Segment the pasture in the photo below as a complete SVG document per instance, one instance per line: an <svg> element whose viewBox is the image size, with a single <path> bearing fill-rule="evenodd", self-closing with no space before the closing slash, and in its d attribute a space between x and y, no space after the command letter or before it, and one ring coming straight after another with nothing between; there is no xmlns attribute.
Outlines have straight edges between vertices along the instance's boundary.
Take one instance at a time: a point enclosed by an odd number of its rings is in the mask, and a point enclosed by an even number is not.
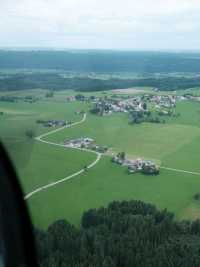
<svg viewBox="0 0 200 267"><path fill-rule="evenodd" d="M28 201L34 223L41 228L46 228L53 220L65 218L76 225L80 225L80 218L84 210L105 205L112 200L139 199L153 203L160 208L166 208L174 212L177 218L187 218L191 219L200 217L200 203L193 201L193 194L200 192L200 176L161 169L160 176L147 176L140 174L129 175L126 168L113 164L109 155L104 155L96 166L71 180L34 195ZM200 146L200 103L186 101L178 103L176 110L182 114L179 118L168 118L165 124L144 123L140 125L130 125L128 114L115 114L104 117L99 117L88 113L86 121L82 124L69 128L45 137L47 141L62 143L67 139L82 137L93 137L98 145L107 145L113 152L125 151L131 157L143 157L157 160L162 166L184 170L200 172L199 156ZM89 110L89 104L77 101L66 103L67 93L59 92L51 99L46 99L43 91L39 91L41 99L35 103L31 104L22 102L16 103L8 103L0 102L0 111L4 111L4 115L0 116L0 135L14 162L25 193L28 193L40 186L59 180L81 169L95 160L95 155L89 152L82 151L53 146L33 140L28 139L25 135L26 129L32 129L36 136L51 130L35 123L37 119L63 119L71 121L80 121L81 115L76 115L76 111ZM38 92L28 92L33 95Z"/></svg>
<svg viewBox="0 0 200 267"><path fill-rule="evenodd" d="M163 170L161 175L152 177L139 174L132 175L127 172L126 168L112 164L109 157L103 157L99 164L98 164L92 169L68 182L49 189L35 195L30 199L29 203L33 216L34 222L41 227L46 228L49 224L50 221L54 221L56 219L65 218L75 225L79 226L82 213L90 208L93 208L107 205L111 201L115 200L134 199L138 199L153 203L162 209L166 208L175 213L178 218L186 218L191 217L190 210L191 212L190 205L193 205L192 196L200 186L200 178L196 176L179 173L174 173L169 171Z"/></svg>

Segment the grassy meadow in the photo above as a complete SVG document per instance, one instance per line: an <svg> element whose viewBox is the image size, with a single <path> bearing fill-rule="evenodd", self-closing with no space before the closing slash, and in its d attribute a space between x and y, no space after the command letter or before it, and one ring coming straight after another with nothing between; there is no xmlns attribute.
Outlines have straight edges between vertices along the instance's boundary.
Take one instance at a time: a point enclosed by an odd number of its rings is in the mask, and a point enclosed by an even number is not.
<svg viewBox="0 0 200 267"><path fill-rule="evenodd" d="M93 208L107 205L111 200L137 199L156 204L158 207L163 209L167 207L169 210L174 212L178 218L191 218L191 212L195 203L192 199L193 194L200 188L200 180L198 176L179 173L174 173L163 169L161 175L151 177L140 174L130 175L124 167L112 164L109 157L103 157L100 162L94 168L83 174L65 183L52 188L32 197L29 202L30 207L33 215L33 221L41 227L47 227L50 221L61 218L66 218L75 225L79 226L82 213L92 207ZM197 208L194 216L198 217L199 210Z"/></svg>
<svg viewBox="0 0 200 267"><path fill-rule="evenodd" d="M80 175L66 182L34 195L28 201L34 223L41 228L45 228L54 220L64 218L79 226L82 212L87 209L104 205L113 200L134 199L139 199L156 204L160 208L166 208L174 212L177 218L185 218L192 219L200 217L200 203L193 200L193 194L200 192L200 176L161 169L160 176L147 176L140 174L129 175L127 169L112 163L110 155L105 155L95 167ZM184 101L177 104L176 111L181 113L181 117L167 119L165 124L144 123L140 125L130 125L128 114L116 114L104 117L99 117L88 113L86 121L82 124L69 128L48 136L44 139L61 143L67 139L81 137L89 137L94 138L97 144L108 146L114 152L124 151L131 157L143 157L157 160L162 166L200 172L199 156L200 146L200 103ZM0 136L10 154L16 168L25 193L32 191L38 187L63 178L79 170L94 160L96 156L92 153L52 146L47 144L28 139L25 134L27 129L32 129L36 136L51 130L36 124L36 119L63 119L71 121L80 121L81 115L76 115L76 111L88 110L89 104L76 101L70 103L66 103L67 92L57 92L53 98L45 98L45 91L39 90L40 100L32 104L21 101L14 103L0 102L0 111L5 112L0 117ZM37 91L29 91L30 95L37 94ZM12 94L20 94L13 91Z"/></svg>

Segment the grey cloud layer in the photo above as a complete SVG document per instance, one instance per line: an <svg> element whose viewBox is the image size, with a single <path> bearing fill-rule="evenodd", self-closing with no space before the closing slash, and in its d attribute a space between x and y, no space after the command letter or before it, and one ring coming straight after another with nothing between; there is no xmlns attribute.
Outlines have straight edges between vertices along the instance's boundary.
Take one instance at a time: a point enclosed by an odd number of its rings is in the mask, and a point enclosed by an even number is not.
<svg viewBox="0 0 200 267"><path fill-rule="evenodd" d="M134 0L125 0L121 1L113 0L59 0L55 1L51 0L1 0L0 17L0 46L46 46L86 48L93 48L156 49L163 48L198 49L200 42L200 38L198 34L200 23L198 19L198 14L200 10L200 1L194 0L142 0L138 1ZM185 38L185 43L182 42Z"/></svg>

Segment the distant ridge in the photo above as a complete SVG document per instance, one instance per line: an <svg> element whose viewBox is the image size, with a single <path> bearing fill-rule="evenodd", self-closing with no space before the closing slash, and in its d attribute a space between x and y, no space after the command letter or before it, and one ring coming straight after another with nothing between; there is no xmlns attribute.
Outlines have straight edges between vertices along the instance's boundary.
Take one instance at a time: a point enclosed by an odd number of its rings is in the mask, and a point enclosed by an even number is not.
<svg viewBox="0 0 200 267"><path fill-rule="evenodd" d="M100 50L68 50L64 51L46 50L33 50L29 51L30 48L26 50L11 48L5 48L8 50L0 50L0 69L42 69L52 69L72 71L105 72L125 72L148 73L161 73L184 72L200 72L200 53L181 53L159 52L120 51Z"/></svg>

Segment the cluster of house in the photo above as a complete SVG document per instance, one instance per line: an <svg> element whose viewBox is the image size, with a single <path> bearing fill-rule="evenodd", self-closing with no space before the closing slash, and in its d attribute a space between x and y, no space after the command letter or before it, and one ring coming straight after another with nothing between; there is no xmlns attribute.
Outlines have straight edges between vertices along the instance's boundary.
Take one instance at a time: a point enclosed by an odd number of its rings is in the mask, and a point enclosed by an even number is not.
<svg viewBox="0 0 200 267"><path fill-rule="evenodd" d="M78 101L86 101L88 98L85 96L81 94L76 94L78 95L70 95L66 97L66 101L68 102L72 102L77 100Z"/></svg>
<svg viewBox="0 0 200 267"><path fill-rule="evenodd" d="M149 96L149 101L155 104L155 107L160 109L161 108L172 108L176 107L177 97L174 95L151 95L153 96Z"/></svg>
<svg viewBox="0 0 200 267"><path fill-rule="evenodd" d="M78 95L74 95L68 96L66 97L67 102L71 102L76 100L81 101L89 101L93 104L93 108L92 109L97 113L95 114L104 115L109 115L113 113L114 112L128 112L132 110L140 112L140 111L144 110L144 102L148 102L154 104L157 109L166 108L170 109L176 107L176 103L179 101L185 100L189 100L200 101L200 97L198 96L194 96L191 94L185 94L184 96L178 95L170 95L172 94L164 95L158 95L146 94L142 96L128 97L117 98L116 95L109 97L104 98L95 96L89 96L87 97L81 94L76 94ZM156 89L153 90L156 91Z"/></svg>
<svg viewBox="0 0 200 267"><path fill-rule="evenodd" d="M182 97L186 100L190 100L200 102L200 96L196 96L189 94L184 94L186 95Z"/></svg>
<svg viewBox="0 0 200 267"><path fill-rule="evenodd" d="M134 97L121 100L117 100L116 103L117 106L123 109L124 112L127 112L131 110L138 111L143 111L145 109L144 104L140 96L136 96L138 97Z"/></svg>
<svg viewBox="0 0 200 267"><path fill-rule="evenodd" d="M128 168L128 172L131 173L141 172L145 174L155 175L159 174L159 166L154 162L150 160L146 160L138 158L139 159L128 159L124 156L121 156L124 154L120 153L119 154L115 156L112 158L112 162L116 163L123 166L127 166Z"/></svg>
<svg viewBox="0 0 200 267"><path fill-rule="evenodd" d="M67 96L67 99L66 97L67 102L72 102L76 100L75 96Z"/></svg>
<svg viewBox="0 0 200 267"><path fill-rule="evenodd" d="M93 103L93 107L90 111L95 114L103 116L113 114L111 113L119 112L128 113L133 111L137 113L144 112L148 112L147 104L146 103L148 102L153 104L159 111L159 115L169 115L170 113L169 109L176 107L176 104L178 99L176 96L170 95L144 95L143 97L139 96L131 97L123 99L117 99L113 98L103 99L99 98L92 102Z"/></svg>
<svg viewBox="0 0 200 267"><path fill-rule="evenodd" d="M82 137L81 138L66 140L65 139L64 144L66 147L77 148L82 148L93 150L100 153L104 153L109 149L105 146L100 146L94 143L94 139L86 137L87 138Z"/></svg>
<svg viewBox="0 0 200 267"><path fill-rule="evenodd" d="M143 111L144 109L144 104L141 99L142 98L138 96L138 97L129 98L125 99L117 99L113 98L103 99L94 99L96 100L91 103L93 103L93 107L91 110L92 113L103 116L118 112L127 113L134 110L135 111Z"/></svg>
<svg viewBox="0 0 200 267"><path fill-rule="evenodd" d="M36 122L39 124L41 124L45 127L59 127L66 126L68 123L66 121L62 120L37 120Z"/></svg>
<svg viewBox="0 0 200 267"><path fill-rule="evenodd" d="M95 141L91 138L85 138L81 137L81 138L66 140L64 142L65 146L75 148L87 148Z"/></svg>
<svg viewBox="0 0 200 267"><path fill-rule="evenodd" d="M99 98L94 100L96 101L92 101L93 105L91 112L104 116L105 115L109 115L115 112L122 112L126 113L132 111L139 112L144 111L148 112L147 106L147 102L154 104L155 108L160 109L158 110L163 110L163 114L161 115L167 115L168 111L164 109L170 109L176 107L177 100L178 101L182 101L180 100L186 99L185 98L173 95L155 95L147 94L142 97L140 96L131 97L124 99L119 99L113 98L103 99Z"/></svg>
<svg viewBox="0 0 200 267"><path fill-rule="evenodd" d="M90 111L95 114L103 116L108 115L119 112L124 113L128 113L132 111L138 112L147 111L147 103L151 103L159 110L163 110L162 115L168 115L168 110L176 107L177 101L188 99L188 98L182 96L170 95L155 95L147 94L142 96L126 97L121 97L119 98L115 96L105 97L105 98L93 96L86 97L82 94L78 94L74 96L68 96L67 99L68 102L75 101L75 100L88 101L93 105ZM200 101L200 97L194 99ZM191 95L190 99L193 99Z"/></svg>
<svg viewBox="0 0 200 267"><path fill-rule="evenodd" d="M152 112L148 108L152 106L156 107L156 112L154 112L154 116L174 116L176 115L172 109L175 108L178 101L187 100L193 100L200 101L200 97L195 97L189 94L186 96L170 95L172 94L165 95L161 95L145 94L141 96L137 95L133 97L127 96L119 96L121 97L115 95L102 97L92 96L87 97L81 94L78 94L74 96L68 96L66 101L73 101L77 100L82 101L88 101L92 104L92 108L90 110L91 113L102 116L110 115L113 113L123 113L140 114L149 114ZM151 105L147 106L147 103Z"/></svg>

